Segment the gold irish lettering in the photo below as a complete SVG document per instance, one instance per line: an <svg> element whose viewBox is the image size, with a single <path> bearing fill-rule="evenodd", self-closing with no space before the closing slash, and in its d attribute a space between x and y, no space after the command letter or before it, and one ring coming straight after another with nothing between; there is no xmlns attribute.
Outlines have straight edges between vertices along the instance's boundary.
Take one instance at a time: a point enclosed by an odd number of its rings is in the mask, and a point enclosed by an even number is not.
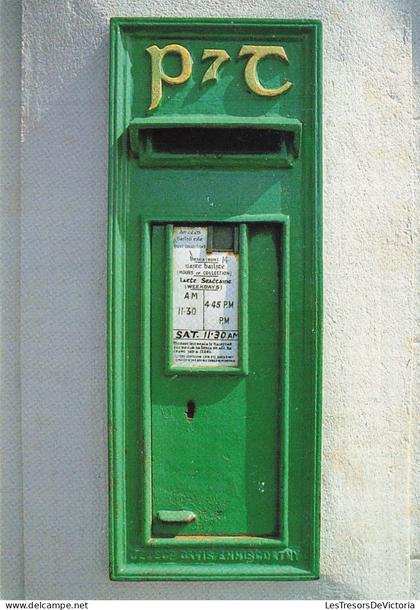
<svg viewBox="0 0 420 610"><path fill-rule="evenodd" d="M190 78L192 70L192 58L188 50L184 47L178 44L169 44L162 48L162 49L155 45L151 46L145 49L151 55L151 102L148 110L156 109L162 99L162 82L172 85L184 84ZM170 76L165 73L162 66L163 58L169 53L177 54L181 59L181 71L179 75L175 76Z"/></svg>

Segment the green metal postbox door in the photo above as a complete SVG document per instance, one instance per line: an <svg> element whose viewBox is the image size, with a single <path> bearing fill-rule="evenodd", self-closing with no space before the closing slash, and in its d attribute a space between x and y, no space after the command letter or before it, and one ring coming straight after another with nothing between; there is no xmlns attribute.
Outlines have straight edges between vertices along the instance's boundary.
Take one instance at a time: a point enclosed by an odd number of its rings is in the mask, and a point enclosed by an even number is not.
<svg viewBox="0 0 420 610"><path fill-rule="evenodd" d="M279 234L269 225L256 223L251 225L226 224L223 229L241 234L236 253L223 250L206 252L209 226L154 226L152 238L152 266L158 270L153 280L152 301L155 305L152 312L152 461L153 535L180 535L275 536L279 534L280 468L281 357L281 278L280 267L281 255ZM173 330L169 337L163 322L167 317L168 307L173 309ZM179 371L168 374L167 368L171 357L177 362ZM182 374L182 366L191 367L191 374ZM167 259L173 251L181 253L172 257L172 266ZM174 345L176 352L171 355L168 341ZM167 272L172 273L173 281L167 282ZM230 368L238 369L237 374L230 374ZM247 361L248 375L241 358ZM213 228L216 235L220 225Z"/></svg>
<svg viewBox="0 0 420 610"><path fill-rule="evenodd" d="M111 578L117 579L316 579L319 561L320 302L320 23L308 21L113 19L111 30L111 104L109 290L109 354Z"/></svg>

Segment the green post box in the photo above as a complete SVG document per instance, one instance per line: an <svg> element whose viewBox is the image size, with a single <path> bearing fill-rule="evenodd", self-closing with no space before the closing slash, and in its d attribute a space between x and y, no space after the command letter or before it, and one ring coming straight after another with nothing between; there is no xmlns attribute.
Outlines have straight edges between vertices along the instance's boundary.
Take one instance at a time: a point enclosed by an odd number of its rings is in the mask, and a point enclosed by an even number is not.
<svg viewBox="0 0 420 610"><path fill-rule="evenodd" d="M319 22L224 19L152 19L114 18L111 25L110 122L109 325L110 517L111 578L118 580L314 579L319 572L319 504L321 352L321 191L320 26Z"/></svg>

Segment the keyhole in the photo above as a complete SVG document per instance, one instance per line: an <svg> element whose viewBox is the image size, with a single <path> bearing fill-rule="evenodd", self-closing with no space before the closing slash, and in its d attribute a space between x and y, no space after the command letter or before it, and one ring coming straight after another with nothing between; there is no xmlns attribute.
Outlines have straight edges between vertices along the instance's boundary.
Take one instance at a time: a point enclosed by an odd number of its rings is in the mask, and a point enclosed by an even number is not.
<svg viewBox="0 0 420 610"><path fill-rule="evenodd" d="M196 405L194 401L190 399L187 403L186 409L185 411L186 417L189 422L191 422L195 414L196 409Z"/></svg>

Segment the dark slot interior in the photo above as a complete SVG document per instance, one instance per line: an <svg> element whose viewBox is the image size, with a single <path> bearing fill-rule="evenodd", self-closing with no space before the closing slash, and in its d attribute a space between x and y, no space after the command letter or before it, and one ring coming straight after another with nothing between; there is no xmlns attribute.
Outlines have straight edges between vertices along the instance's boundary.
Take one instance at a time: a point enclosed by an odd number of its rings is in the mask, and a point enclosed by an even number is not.
<svg viewBox="0 0 420 610"><path fill-rule="evenodd" d="M237 253L239 250L239 236L238 225L234 225L230 224L213 224L208 226L207 243L207 252L220 251L228 251Z"/></svg>
<svg viewBox="0 0 420 610"><path fill-rule="evenodd" d="M290 140L292 134L270 129L216 128L197 128L159 128L142 130L148 145L154 153L162 153L221 156L226 155L254 155L259 154L263 155L279 153L282 143Z"/></svg>

